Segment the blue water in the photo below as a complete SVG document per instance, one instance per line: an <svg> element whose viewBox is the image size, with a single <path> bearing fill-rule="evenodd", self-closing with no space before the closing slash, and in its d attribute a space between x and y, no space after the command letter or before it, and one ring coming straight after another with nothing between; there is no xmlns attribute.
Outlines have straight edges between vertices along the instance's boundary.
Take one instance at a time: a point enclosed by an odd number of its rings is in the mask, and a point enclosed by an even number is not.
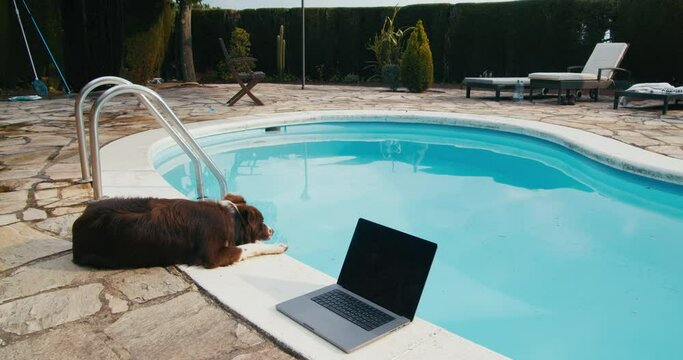
<svg viewBox="0 0 683 360"><path fill-rule="evenodd" d="M266 221L277 231L275 241L289 244L288 254L336 278L358 217L364 217L439 243L438 251L417 315L507 356L522 359L641 359L682 357L683 306L683 187L650 180L606 167L556 145L536 139L491 131L426 125L362 123L327 124L290 126L275 132L255 130L206 138L202 140L229 180L229 191L241 194L263 211ZM192 173L186 157L175 148L156 155L156 165L167 181L190 197L196 197ZM204 176L211 196L217 196L218 188L208 172Z"/></svg>

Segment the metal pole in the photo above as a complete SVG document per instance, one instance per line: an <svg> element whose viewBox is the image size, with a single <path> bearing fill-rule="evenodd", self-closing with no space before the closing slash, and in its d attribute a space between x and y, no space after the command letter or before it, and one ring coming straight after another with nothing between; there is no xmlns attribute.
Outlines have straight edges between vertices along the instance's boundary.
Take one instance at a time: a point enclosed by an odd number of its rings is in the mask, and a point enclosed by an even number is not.
<svg viewBox="0 0 683 360"><path fill-rule="evenodd" d="M305 59L305 47L306 49L305 40L305 9L304 0L301 1L302 13L302 70L301 89L303 90L305 87L305 76L306 72Z"/></svg>

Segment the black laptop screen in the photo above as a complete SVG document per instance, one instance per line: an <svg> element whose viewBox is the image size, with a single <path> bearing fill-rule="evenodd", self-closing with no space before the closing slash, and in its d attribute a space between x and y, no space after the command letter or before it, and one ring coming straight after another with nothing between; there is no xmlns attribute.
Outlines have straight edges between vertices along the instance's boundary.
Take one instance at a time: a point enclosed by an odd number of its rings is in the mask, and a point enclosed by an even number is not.
<svg viewBox="0 0 683 360"><path fill-rule="evenodd" d="M359 219L338 279L338 284L348 290L411 320L413 319L437 248L436 244L390 228L363 219Z"/></svg>

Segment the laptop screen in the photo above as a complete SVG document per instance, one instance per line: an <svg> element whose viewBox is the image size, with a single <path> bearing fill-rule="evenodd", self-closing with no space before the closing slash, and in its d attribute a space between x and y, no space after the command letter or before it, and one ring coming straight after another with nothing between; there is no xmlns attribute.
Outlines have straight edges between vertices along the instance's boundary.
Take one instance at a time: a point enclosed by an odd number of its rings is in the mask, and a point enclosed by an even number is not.
<svg viewBox="0 0 683 360"><path fill-rule="evenodd" d="M436 244L372 222L361 218L358 222L339 276L338 284L348 290L411 320L413 319L437 248Z"/></svg>

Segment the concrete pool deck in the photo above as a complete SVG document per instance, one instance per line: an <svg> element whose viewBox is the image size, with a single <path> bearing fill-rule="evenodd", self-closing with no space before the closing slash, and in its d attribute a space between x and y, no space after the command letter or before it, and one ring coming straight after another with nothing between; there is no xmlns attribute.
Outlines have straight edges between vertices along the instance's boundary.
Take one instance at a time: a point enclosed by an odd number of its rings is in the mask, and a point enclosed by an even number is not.
<svg viewBox="0 0 683 360"><path fill-rule="evenodd" d="M35 358L48 352L56 358L193 358L284 359L299 355L274 343L271 336L262 332L233 312L224 308L174 267L126 271L95 271L74 266L70 261L70 226L91 196L90 186L73 184L80 175L71 98L22 103L0 102L0 323L0 358ZM298 85L261 84L255 91L267 105L258 107L244 99L232 108L222 103L237 89L233 84L161 90L161 94L185 123L247 115L318 110L417 110L503 116L560 125L583 130L674 158L683 159L683 111L675 108L662 116L659 109L636 110L624 109L613 110L608 97L597 103L580 101L574 106L556 106L553 99L516 103L506 100L495 102L489 92L473 92L473 98L465 99L463 89L441 89L423 94L395 93L372 87L326 86L309 85L303 92ZM158 127L134 99L118 98L105 108L106 115L100 124L100 140L104 143L132 134Z"/></svg>

